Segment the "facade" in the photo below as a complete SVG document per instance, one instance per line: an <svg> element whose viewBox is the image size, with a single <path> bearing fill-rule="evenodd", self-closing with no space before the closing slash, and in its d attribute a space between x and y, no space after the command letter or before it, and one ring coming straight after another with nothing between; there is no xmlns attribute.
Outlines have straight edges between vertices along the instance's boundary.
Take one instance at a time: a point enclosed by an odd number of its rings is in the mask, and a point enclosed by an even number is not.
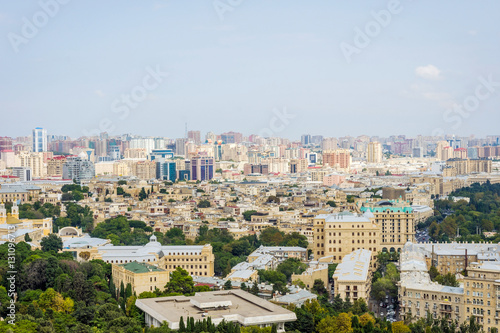
<svg viewBox="0 0 500 333"><path fill-rule="evenodd" d="M214 257L211 245L175 246L164 246L157 242L156 236L152 235L150 239L150 242L143 246L116 246L109 244L99 247L97 252L92 259L100 259L107 263L116 264L124 264L134 262L154 264L170 273L178 267L180 267L188 271L191 276L214 276Z"/></svg>
<svg viewBox="0 0 500 333"><path fill-rule="evenodd" d="M215 169L214 168L214 159L210 157L202 156L196 156L191 159L191 180L198 180L202 181L205 180L209 180L213 178Z"/></svg>
<svg viewBox="0 0 500 333"><path fill-rule="evenodd" d="M476 262L471 264L467 269L467 275L464 279L465 316L467 321L472 316L476 317L477 322L482 325L485 331L490 332L492 328L496 328L500 327L500 262L497 261L493 262L488 262L480 264Z"/></svg>
<svg viewBox="0 0 500 333"><path fill-rule="evenodd" d="M314 234L313 253L315 258L319 258L327 256L332 256L333 263L340 263L344 257L356 250L363 249L376 253L381 249L382 230L380 226L366 216L345 212L333 214L323 214L317 215L314 219Z"/></svg>
<svg viewBox="0 0 500 333"><path fill-rule="evenodd" d="M179 323L182 316L185 322L187 317L192 317L196 321L210 317L213 324L217 324L224 320L238 323L242 326L250 326L267 327L276 324L278 332L285 332L284 323L297 320L295 313L280 306L244 291L235 289L233 290L221 291L197 293L193 296L180 296L164 297L145 299L136 299L136 306L144 311L146 325L150 327L159 327L163 322L167 322L169 328L175 330L179 329Z"/></svg>
<svg viewBox="0 0 500 333"><path fill-rule="evenodd" d="M162 180L166 180L174 182L177 178L176 163L174 160L160 160L156 162L156 178Z"/></svg>
<svg viewBox="0 0 500 333"><path fill-rule="evenodd" d="M19 181L23 182L30 181L31 181L31 169L23 167L13 167L12 170L12 175L19 178Z"/></svg>
<svg viewBox="0 0 500 333"><path fill-rule="evenodd" d="M45 129L38 127L34 129L33 128L32 141L33 139L32 150L34 152L42 152L47 151L47 133Z"/></svg>
<svg viewBox="0 0 500 333"><path fill-rule="evenodd" d="M329 282L328 271L328 264L316 263L312 263L305 271L300 274L292 274L291 279L292 283L297 280L302 281L305 285L307 289L311 289L314 285L314 281L318 279L323 281L326 288Z"/></svg>
<svg viewBox="0 0 500 333"><path fill-rule="evenodd" d="M132 288L132 292L138 295L144 292L154 292L156 288L160 290L164 289L169 280L169 273L168 271L146 263L131 262L126 264L112 264L112 277L114 285L119 288L122 282L126 286L130 283Z"/></svg>
<svg viewBox="0 0 500 333"><path fill-rule="evenodd" d="M80 157L69 157L63 167L63 179L70 179L79 182L82 180L88 180L92 179L95 175L95 169L93 163Z"/></svg>
<svg viewBox="0 0 500 333"><path fill-rule="evenodd" d="M381 163L382 161L382 145L378 142L369 142L367 146L367 163Z"/></svg>
<svg viewBox="0 0 500 333"><path fill-rule="evenodd" d="M64 156L54 156L53 158L47 161L47 176L54 177L62 177L63 175L63 167L66 162L66 157Z"/></svg>
<svg viewBox="0 0 500 333"><path fill-rule="evenodd" d="M452 287L440 285L436 282L432 282L428 273L425 251L417 244L413 244L409 242L403 248L400 258L400 281L398 285L398 298L400 302L400 318L415 321L421 318L426 318L429 313L434 319L443 318L461 323L466 320L464 309L464 289L460 287Z"/></svg>
<svg viewBox="0 0 500 333"><path fill-rule="evenodd" d="M393 252L402 248L407 241L413 242L415 238L414 219L413 209L407 202L385 201L381 201L371 204L367 203L359 209L364 212L381 228L381 240L380 245L382 250Z"/></svg>
<svg viewBox="0 0 500 333"><path fill-rule="evenodd" d="M351 158L349 150L343 149L336 149L338 150L326 151L323 152L323 165L327 165L332 167L349 170L351 162Z"/></svg>
<svg viewBox="0 0 500 333"><path fill-rule="evenodd" d="M354 251L343 258L341 263L337 267L333 276L334 284L334 294L339 295L343 299L348 299L352 302L362 298L368 301L371 289L371 280L374 269L372 262L372 251L361 249Z"/></svg>

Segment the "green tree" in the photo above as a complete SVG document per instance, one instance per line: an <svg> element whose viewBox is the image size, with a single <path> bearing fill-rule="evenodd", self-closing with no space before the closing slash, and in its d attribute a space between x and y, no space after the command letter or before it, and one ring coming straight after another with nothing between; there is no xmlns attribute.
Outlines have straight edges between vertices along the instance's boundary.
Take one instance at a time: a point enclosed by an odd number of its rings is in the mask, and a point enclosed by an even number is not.
<svg viewBox="0 0 500 333"><path fill-rule="evenodd" d="M251 221L251 216L257 214L257 211L253 210L248 210L250 211L246 211L242 213L243 216L246 221Z"/></svg>
<svg viewBox="0 0 500 333"><path fill-rule="evenodd" d="M224 290L230 290L232 289L232 285L231 280L227 280L224 285L224 287L223 285Z"/></svg>
<svg viewBox="0 0 500 333"><path fill-rule="evenodd" d="M194 284L193 279L186 270L178 266L175 270L170 273L170 281L166 284L165 288L167 293L172 293L191 294L194 289Z"/></svg>
<svg viewBox="0 0 500 333"><path fill-rule="evenodd" d="M211 206L210 201L206 200L200 200L198 203L197 207L200 208L209 208Z"/></svg>
<svg viewBox="0 0 500 333"><path fill-rule="evenodd" d="M43 238L42 239L40 243L43 252L48 252L50 251L57 252L63 248L63 243L61 238L55 234L49 234L49 235Z"/></svg>

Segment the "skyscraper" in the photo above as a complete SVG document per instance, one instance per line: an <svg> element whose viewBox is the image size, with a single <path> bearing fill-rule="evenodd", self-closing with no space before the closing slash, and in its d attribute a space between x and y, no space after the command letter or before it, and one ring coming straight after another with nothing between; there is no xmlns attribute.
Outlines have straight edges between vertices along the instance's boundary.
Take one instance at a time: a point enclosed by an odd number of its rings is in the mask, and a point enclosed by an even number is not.
<svg viewBox="0 0 500 333"><path fill-rule="evenodd" d="M214 174L214 160L212 157L202 156L196 156L191 159L191 180L200 180L200 181L213 179Z"/></svg>
<svg viewBox="0 0 500 333"><path fill-rule="evenodd" d="M307 145L311 144L311 135L309 134L303 134L301 137L301 141L302 145Z"/></svg>
<svg viewBox="0 0 500 333"><path fill-rule="evenodd" d="M42 152L47 151L47 133L45 129L38 127L34 129L33 130L33 144L32 148L33 152Z"/></svg>
<svg viewBox="0 0 500 333"><path fill-rule="evenodd" d="M370 142L367 147L367 162L370 163L378 163L382 162L382 147L380 143L378 142Z"/></svg>
<svg viewBox="0 0 500 333"><path fill-rule="evenodd" d="M192 140L193 141L197 144L200 144L200 139L201 135L200 131L188 131L188 139Z"/></svg>

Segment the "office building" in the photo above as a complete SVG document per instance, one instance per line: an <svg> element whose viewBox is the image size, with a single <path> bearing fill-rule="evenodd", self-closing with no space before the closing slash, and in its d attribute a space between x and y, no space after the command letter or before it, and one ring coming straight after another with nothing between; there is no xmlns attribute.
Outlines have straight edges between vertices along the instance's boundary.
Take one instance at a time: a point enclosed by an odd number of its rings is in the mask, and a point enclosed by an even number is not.
<svg viewBox="0 0 500 333"><path fill-rule="evenodd" d="M203 181L212 179L214 175L214 159L210 157L202 156L196 156L191 159L191 180L198 180Z"/></svg>
<svg viewBox="0 0 500 333"><path fill-rule="evenodd" d="M123 286L131 285L133 294L139 295L143 292L154 292L156 289L163 290L169 281L170 272L166 270L147 263L133 261L125 264L112 264L112 277L115 288L119 288L123 282Z"/></svg>
<svg viewBox="0 0 500 333"><path fill-rule="evenodd" d="M158 159L156 159L156 178L161 180L165 180L175 182L177 178L176 161L172 160Z"/></svg>
<svg viewBox="0 0 500 333"><path fill-rule="evenodd" d="M12 175L19 178L19 181L23 182L30 181L31 181L31 171L29 168L21 167L15 167L13 168L12 169Z"/></svg>
<svg viewBox="0 0 500 333"><path fill-rule="evenodd" d="M45 129L38 127L34 129L33 128L32 140L33 138L32 151L35 152L42 152L47 151L47 133Z"/></svg>

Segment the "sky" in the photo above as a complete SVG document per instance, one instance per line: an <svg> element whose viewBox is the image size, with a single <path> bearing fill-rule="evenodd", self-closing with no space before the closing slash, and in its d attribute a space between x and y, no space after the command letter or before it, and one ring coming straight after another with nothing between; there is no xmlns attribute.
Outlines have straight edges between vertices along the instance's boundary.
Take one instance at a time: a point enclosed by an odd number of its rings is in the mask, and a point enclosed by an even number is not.
<svg viewBox="0 0 500 333"><path fill-rule="evenodd" d="M1 113L0 136L26 136L35 127L45 127L50 134L78 137L106 131L112 135L128 133L147 136L184 137L186 123L189 130L219 133L229 131L297 139L304 133L329 137L368 135L385 136L403 134L410 136L447 134L484 136L500 134L500 2L492 0L473 1L453 0L328 1L264 0L119 1L73 0L0 1L0 107Z"/></svg>

